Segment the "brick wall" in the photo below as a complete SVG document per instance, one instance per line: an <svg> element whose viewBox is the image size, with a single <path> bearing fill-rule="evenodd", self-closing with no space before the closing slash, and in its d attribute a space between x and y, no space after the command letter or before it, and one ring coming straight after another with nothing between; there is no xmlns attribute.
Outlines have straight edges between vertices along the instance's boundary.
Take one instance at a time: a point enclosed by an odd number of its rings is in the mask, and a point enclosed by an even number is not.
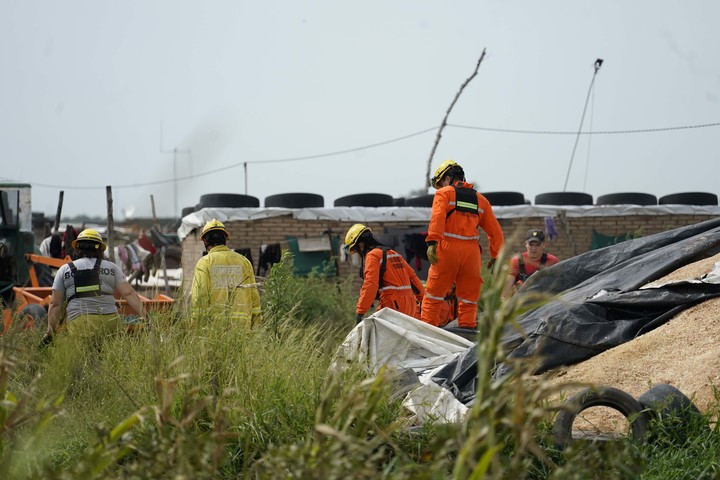
<svg viewBox="0 0 720 480"><path fill-rule="evenodd" d="M566 216L563 210L551 217L559 235L557 239L547 241L546 251L557 255L561 260L590 250L593 230L607 236L616 236L630 234L637 236L645 236L683 226L694 224L718 217L711 213L693 214L656 213L648 214L595 216L591 214L576 216ZM298 220L289 214L275 217L225 222L231 236L227 245L231 248L248 248L252 253L252 260L257 262L261 244L283 243L288 235L300 238L319 238L328 231L340 237L341 245L347 229L358 221L312 220ZM545 216L503 216L502 209L498 209L497 215L506 238L506 246L513 252L524 251L524 233L530 228L545 228ZM204 247L199 238L199 228L183 239L182 265L184 278L190 280L197 260L201 257ZM402 229L417 231L426 229L427 222L410 221L370 222L365 224L381 235L389 230ZM357 267L348 262L340 262L339 269L340 275L357 275ZM483 236L480 241L484 252L488 251L487 239ZM185 281L185 288L189 288L191 281Z"/></svg>

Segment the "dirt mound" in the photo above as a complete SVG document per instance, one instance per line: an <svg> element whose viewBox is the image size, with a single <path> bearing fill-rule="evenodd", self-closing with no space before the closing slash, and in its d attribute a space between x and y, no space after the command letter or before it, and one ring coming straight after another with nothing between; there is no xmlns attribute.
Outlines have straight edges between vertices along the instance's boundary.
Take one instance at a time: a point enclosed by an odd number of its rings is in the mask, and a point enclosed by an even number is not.
<svg viewBox="0 0 720 480"><path fill-rule="evenodd" d="M633 340L606 351L579 364L554 370L548 373L549 382L560 384L578 382L612 386L623 390L637 398L653 385L667 383L678 389L691 399L700 410L705 411L718 402L714 392L714 386L720 386L720 298L715 298L701 303L685 310L663 325ZM686 266L646 286L658 286L669 282L696 281L712 271L715 263L720 261L720 254ZM596 419L602 426L603 419Z"/></svg>

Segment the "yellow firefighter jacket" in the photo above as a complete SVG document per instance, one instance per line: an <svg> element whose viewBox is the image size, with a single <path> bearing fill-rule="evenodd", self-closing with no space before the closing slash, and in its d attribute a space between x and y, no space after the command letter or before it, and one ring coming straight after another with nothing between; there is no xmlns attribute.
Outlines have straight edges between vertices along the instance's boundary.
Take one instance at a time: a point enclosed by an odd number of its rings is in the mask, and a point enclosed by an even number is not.
<svg viewBox="0 0 720 480"><path fill-rule="evenodd" d="M254 275L252 265L246 257L235 252L224 245L214 247L203 257L197 263L194 274L191 297L192 303L192 314L194 321L203 316L222 316L232 321L236 321L248 328L261 321L261 311L259 294Z"/></svg>

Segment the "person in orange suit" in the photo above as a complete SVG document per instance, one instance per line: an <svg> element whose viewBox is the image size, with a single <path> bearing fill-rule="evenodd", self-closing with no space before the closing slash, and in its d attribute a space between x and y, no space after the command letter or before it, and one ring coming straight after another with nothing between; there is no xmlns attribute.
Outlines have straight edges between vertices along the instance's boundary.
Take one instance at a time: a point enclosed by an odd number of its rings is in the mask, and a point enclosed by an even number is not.
<svg viewBox="0 0 720 480"><path fill-rule="evenodd" d="M422 283L415 272L400 254L378 242L369 228L361 224L355 224L348 230L345 240L345 247L348 253L359 253L361 260L361 268L360 272L363 282L359 298L356 307L356 323L360 322L375 300L379 298L379 309L387 307L405 314L419 319L419 309L425 290Z"/></svg>
<svg viewBox="0 0 720 480"><path fill-rule="evenodd" d="M490 248L490 258L487 268L491 269L504 243L504 235L488 200L474 189L472 184L466 182L463 168L453 160L445 160L436 170L430 182L437 190L434 196L428 233L426 238L428 258L431 264L428 273L425 296L423 300L421 317L422 321L437 326L443 321L443 305L447 293L454 283L458 306L458 327L476 329L477 303L479 299L482 285L481 266L481 248L479 242L479 227L486 233Z"/></svg>

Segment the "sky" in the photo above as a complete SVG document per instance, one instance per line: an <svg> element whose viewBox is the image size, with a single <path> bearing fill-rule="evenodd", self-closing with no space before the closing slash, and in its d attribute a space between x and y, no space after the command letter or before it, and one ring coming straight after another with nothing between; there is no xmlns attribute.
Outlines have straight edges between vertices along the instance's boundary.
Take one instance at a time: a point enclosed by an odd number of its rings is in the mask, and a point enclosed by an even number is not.
<svg viewBox="0 0 720 480"><path fill-rule="evenodd" d="M385 193L397 198L425 192L428 163L441 124L451 104L485 52L476 76L465 86L449 114L432 159L431 172L444 160L452 157L481 192L516 191L532 201L540 193L572 191L598 195L637 191L657 195L696 191L720 193L720 97L720 3L716 0L474 1L386 0L345 1L139 0L0 0L0 181L31 183L33 210L54 217L61 190L63 194L63 216L106 214L106 186L112 186L114 216L121 219L151 216L151 195L158 217L177 216L207 193L241 193L263 199L269 195L302 192L322 194L327 208L339 197L360 193ZM595 73L596 58L604 61Z"/></svg>

